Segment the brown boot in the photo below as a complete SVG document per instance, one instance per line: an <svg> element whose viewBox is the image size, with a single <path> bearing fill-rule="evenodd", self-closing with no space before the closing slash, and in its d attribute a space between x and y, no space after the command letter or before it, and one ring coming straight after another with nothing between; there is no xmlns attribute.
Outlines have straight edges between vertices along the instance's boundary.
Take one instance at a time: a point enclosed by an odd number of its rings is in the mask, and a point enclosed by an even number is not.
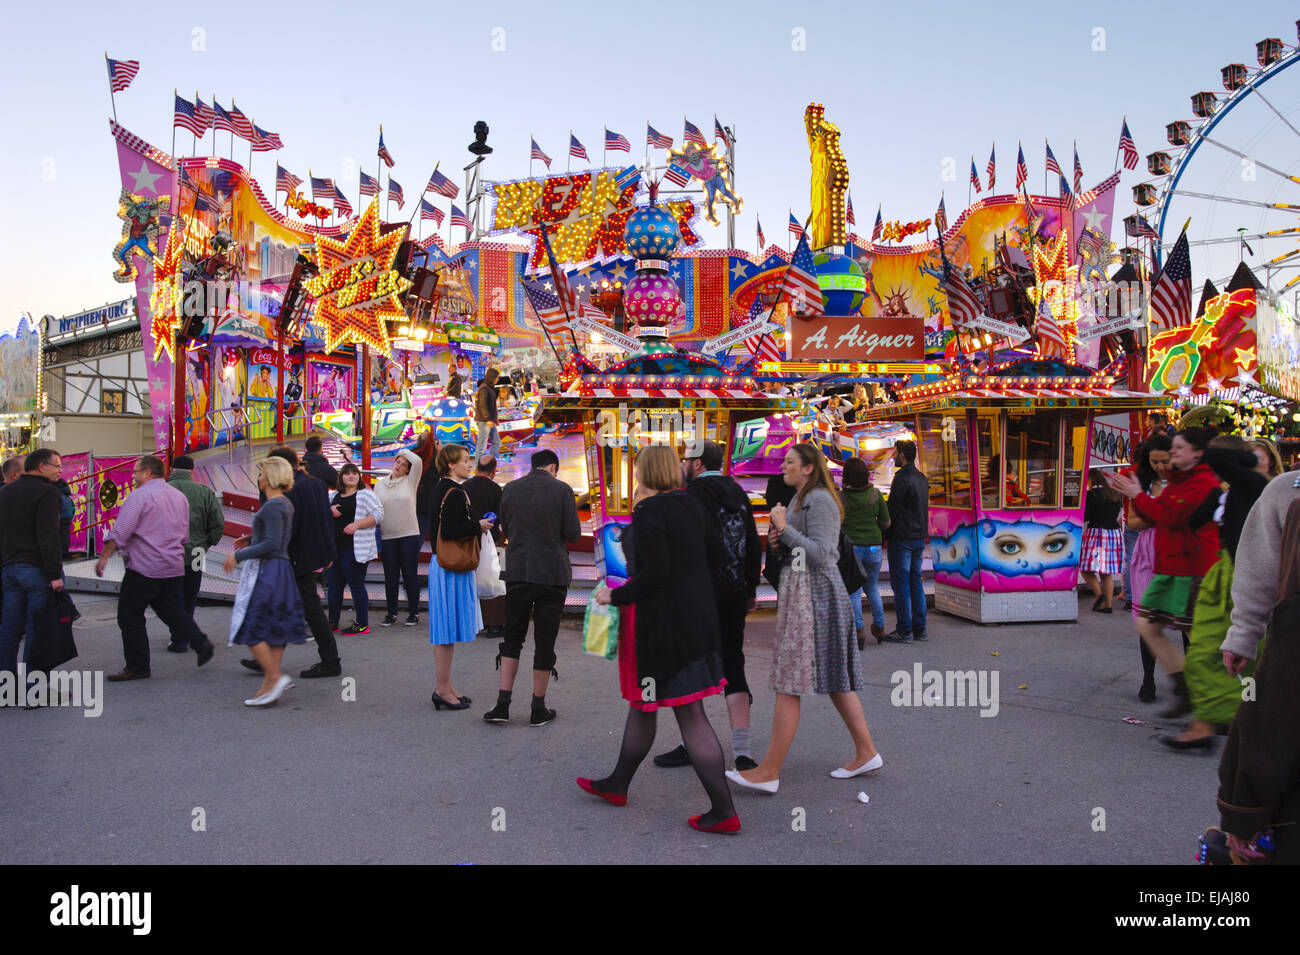
<svg viewBox="0 0 1300 955"><path fill-rule="evenodd" d="M873 623L870 628L870 632L878 644L883 642L885 634L884 627Z"/></svg>
<svg viewBox="0 0 1300 955"><path fill-rule="evenodd" d="M866 627L859 627L856 633L858 647L860 651L865 650L866 644L866 639L867 631Z"/></svg>

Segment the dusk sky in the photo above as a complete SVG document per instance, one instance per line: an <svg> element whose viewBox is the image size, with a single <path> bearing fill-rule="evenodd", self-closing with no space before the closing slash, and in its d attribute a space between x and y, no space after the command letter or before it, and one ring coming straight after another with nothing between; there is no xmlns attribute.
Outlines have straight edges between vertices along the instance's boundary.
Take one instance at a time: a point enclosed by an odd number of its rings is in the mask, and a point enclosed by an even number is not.
<svg viewBox="0 0 1300 955"><path fill-rule="evenodd" d="M1142 155L1165 146L1165 123L1191 117L1189 96L1200 89L1223 92L1218 69L1233 61L1255 66L1254 42L1272 36L1296 43L1295 8L1278 3L1092 3L724 3L652 6L602 3L249 3L237 0L219 5L47 3L18 5L5 13L10 87L3 109L9 144L0 160L11 226L3 231L0 330L12 330L21 313L62 315L123 298L131 288L112 281L118 177L104 54L142 63L134 84L116 97L119 122L166 152L172 150L172 93L236 103L255 123L282 136L285 149L253 156L253 173L271 195L276 161L298 175L333 176L356 207L358 166L375 175L377 130L381 124L410 208L436 162L459 184L476 119L491 125L486 179L528 176L530 134L564 170L570 128L599 166L604 126L632 140L631 162L644 161L646 120L680 144L684 115L711 136L714 116L737 133L736 191L745 199L735 244L752 252L758 215L769 242L785 243L788 209L802 221L809 212L809 162L801 115L808 102L819 101L842 132L859 232L868 235L879 203L887 219L927 219L944 191L950 221L965 208L972 154L982 181L992 142L997 146L999 193L1011 190L1018 140L1023 142L1033 191L1044 191L1044 138L1068 173L1076 139L1087 188L1112 171L1124 115ZM1237 158L1220 152L1206 159L1203 187L1265 192L1275 201L1300 202L1300 186L1264 173L1241 189ZM1220 206L1194 215L1190 236L1293 226L1295 219ZM1223 124L1227 141L1245 152L1277 144L1277 121L1262 114ZM1272 104L1300 127L1300 70L1268 84ZM1294 174L1300 149L1287 131L1269 163ZM1145 162L1121 183L1115 219L1132 212L1131 186L1145 178ZM701 228L708 247L725 246L725 229ZM177 131L176 153L193 154L191 134ZM247 163L248 144L236 140L234 158ZM217 152L229 156L229 134L219 133ZM1193 256L1197 284L1208 266Z"/></svg>

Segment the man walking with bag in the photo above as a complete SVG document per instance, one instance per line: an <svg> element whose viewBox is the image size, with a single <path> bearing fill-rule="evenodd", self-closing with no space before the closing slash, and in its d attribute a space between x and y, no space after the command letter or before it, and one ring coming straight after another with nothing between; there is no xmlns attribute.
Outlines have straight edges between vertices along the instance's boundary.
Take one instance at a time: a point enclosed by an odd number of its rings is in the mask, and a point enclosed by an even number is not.
<svg viewBox="0 0 1300 955"><path fill-rule="evenodd" d="M752 698L744 673L744 636L747 613L756 608L756 589L760 580L761 546L747 493L734 479L722 473L724 449L714 441L704 440L688 446L682 469L687 481L686 492L697 499L714 521L713 533L717 533L728 559L712 566L714 595L720 629L723 669L727 683L725 694L737 770L747 770L757 767L750 748L750 710ZM683 744L675 749L654 757L655 764L662 767L687 766L692 761Z"/></svg>
<svg viewBox="0 0 1300 955"><path fill-rule="evenodd" d="M566 544L578 541L581 531L573 492L569 485L557 478L559 461L554 451L547 449L532 454L530 474L509 483L503 490L500 507L500 525L509 543L504 576L506 583L504 637L497 660L500 671L499 692L496 706L483 716L486 722L507 723L512 690L531 614L533 621L534 648L533 663L533 693L530 720L531 726L543 726L555 719L556 713L545 706L545 695L556 661L554 647L572 573Z"/></svg>

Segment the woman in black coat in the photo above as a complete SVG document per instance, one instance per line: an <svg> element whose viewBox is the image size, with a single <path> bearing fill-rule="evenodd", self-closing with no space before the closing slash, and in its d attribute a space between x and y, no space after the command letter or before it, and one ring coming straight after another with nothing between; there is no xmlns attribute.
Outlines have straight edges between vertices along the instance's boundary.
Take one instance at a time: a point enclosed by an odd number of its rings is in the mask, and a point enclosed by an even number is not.
<svg viewBox="0 0 1300 955"><path fill-rule="evenodd" d="M656 444L640 451L635 462L640 501L634 509L631 531L624 543L632 575L625 585L613 590L601 585L593 597L599 603L633 608L631 634L620 632L619 651L620 681L623 694L630 706L619 759L612 775L600 780L578 778L578 786L619 806L624 805L632 776L651 748L655 736L657 709L672 707L693 766L712 802L709 813L688 818L689 825L701 831L733 833L741 829L724 776L724 754L704 711L702 698L722 692L724 681L709 557L721 548L720 542L709 539L705 530L712 525L702 507L681 489L683 471L674 449Z"/></svg>

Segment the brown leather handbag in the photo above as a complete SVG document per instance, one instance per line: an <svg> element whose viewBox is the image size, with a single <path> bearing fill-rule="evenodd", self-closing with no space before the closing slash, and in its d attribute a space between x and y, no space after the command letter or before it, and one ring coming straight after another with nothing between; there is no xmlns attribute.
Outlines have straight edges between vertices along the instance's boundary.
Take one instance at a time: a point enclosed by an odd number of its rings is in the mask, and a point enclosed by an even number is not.
<svg viewBox="0 0 1300 955"><path fill-rule="evenodd" d="M442 531L445 526L443 514L451 492L447 492L440 506L438 535L436 542L436 558L439 566L448 571L457 573L470 572L477 569L480 558L480 535L475 535L462 539L446 539ZM467 520L471 518L470 503L467 493L462 492L465 502Z"/></svg>

